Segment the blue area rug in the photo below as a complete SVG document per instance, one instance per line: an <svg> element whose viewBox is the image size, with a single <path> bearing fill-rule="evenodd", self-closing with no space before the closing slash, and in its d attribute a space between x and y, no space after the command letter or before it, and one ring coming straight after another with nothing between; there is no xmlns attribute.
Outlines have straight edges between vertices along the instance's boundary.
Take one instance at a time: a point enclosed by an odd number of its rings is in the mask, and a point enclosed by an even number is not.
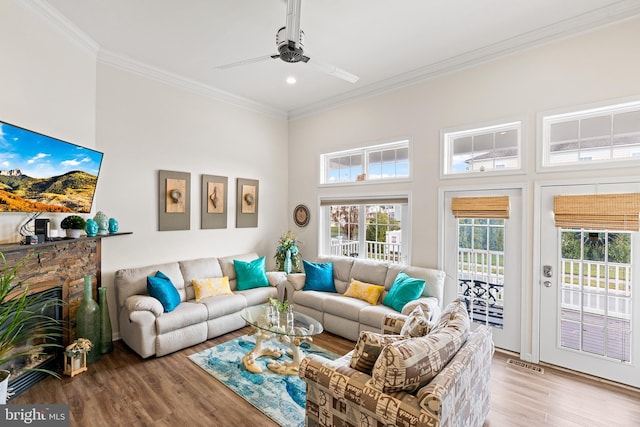
<svg viewBox="0 0 640 427"><path fill-rule="evenodd" d="M296 375L282 375L276 374L267 369L266 364L272 358L266 357L260 357L256 361L264 371L260 374L255 374L247 371L243 364L242 359L245 354L255 347L255 337L246 335L189 356L189 359L243 398L270 418L284 427L299 427L305 425L306 384ZM312 344L303 343L301 347L306 354L318 354L329 359L334 359L340 356ZM270 346L280 346L284 349L288 348L275 341L268 342ZM292 359L286 354L277 360L283 361Z"/></svg>

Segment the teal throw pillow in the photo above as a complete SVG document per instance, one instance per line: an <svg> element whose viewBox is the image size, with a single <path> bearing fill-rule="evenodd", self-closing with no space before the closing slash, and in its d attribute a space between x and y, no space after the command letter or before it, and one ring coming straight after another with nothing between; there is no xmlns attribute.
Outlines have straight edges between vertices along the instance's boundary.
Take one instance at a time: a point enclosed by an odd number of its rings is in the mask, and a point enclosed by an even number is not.
<svg viewBox="0 0 640 427"><path fill-rule="evenodd" d="M304 260L303 261L304 271L306 276L305 279L305 284L303 290L311 290L329 292L337 292L335 286L333 276L333 262L323 263L316 263Z"/></svg>
<svg viewBox="0 0 640 427"><path fill-rule="evenodd" d="M421 295L425 286L425 280L412 277L401 271L397 276L388 293L383 301L383 305L390 307L399 312L401 312L404 306L409 302L418 299Z"/></svg>
<svg viewBox="0 0 640 427"><path fill-rule="evenodd" d="M181 303L180 295L170 279L166 275L159 271L153 276L147 276L147 290L149 295L159 300L163 307L165 312L171 312Z"/></svg>
<svg viewBox="0 0 640 427"><path fill-rule="evenodd" d="M236 290L240 291L261 287L266 287L270 286L266 275L265 262L265 258L264 256L249 262L237 260L233 260L237 278Z"/></svg>

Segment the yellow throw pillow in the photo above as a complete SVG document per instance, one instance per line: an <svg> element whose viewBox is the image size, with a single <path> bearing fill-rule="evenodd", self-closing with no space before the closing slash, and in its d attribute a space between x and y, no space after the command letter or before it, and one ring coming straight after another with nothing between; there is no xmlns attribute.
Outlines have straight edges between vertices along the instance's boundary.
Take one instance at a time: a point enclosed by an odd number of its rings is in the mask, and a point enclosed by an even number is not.
<svg viewBox="0 0 640 427"><path fill-rule="evenodd" d="M195 297L196 301L200 301L201 299L218 295L232 294L230 287L228 275L223 277L211 278L197 279L193 279L192 282L195 292Z"/></svg>
<svg viewBox="0 0 640 427"><path fill-rule="evenodd" d="M357 298L367 302L372 305L376 305L384 289L384 286L381 286L359 281L352 278L349 286L347 290L343 295L345 296Z"/></svg>

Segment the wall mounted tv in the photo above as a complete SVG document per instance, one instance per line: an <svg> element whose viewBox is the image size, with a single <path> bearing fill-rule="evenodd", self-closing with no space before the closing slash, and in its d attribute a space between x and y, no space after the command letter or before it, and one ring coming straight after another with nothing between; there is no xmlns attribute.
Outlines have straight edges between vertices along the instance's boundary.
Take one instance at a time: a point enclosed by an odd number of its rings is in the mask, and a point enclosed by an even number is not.
<svg viewBox="0 0 640 427"><path fill-rule="evenodd" d="M102 160L103 153L38 133L0 121L0 212L59 212L90 213Z"/></svg>

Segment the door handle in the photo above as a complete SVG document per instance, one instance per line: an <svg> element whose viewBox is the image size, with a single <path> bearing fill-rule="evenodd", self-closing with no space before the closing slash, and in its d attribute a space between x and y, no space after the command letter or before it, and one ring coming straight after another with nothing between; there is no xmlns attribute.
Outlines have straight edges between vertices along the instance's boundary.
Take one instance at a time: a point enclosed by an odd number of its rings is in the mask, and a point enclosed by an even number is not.
<svg viewBox="0 0 640 427"><path fill-rule="evenodd" d="M550 288L552 285L551 281L547 281L549 280L545 281L544 280L543 284L545 287Z"/></svg>
<svg viewBox="0 0 640 427"><path fill-rule="evenodd" d="M553 275L553 269L551 265L544 265L543 268L543 276L547 278L551 278Z"/></svg>

